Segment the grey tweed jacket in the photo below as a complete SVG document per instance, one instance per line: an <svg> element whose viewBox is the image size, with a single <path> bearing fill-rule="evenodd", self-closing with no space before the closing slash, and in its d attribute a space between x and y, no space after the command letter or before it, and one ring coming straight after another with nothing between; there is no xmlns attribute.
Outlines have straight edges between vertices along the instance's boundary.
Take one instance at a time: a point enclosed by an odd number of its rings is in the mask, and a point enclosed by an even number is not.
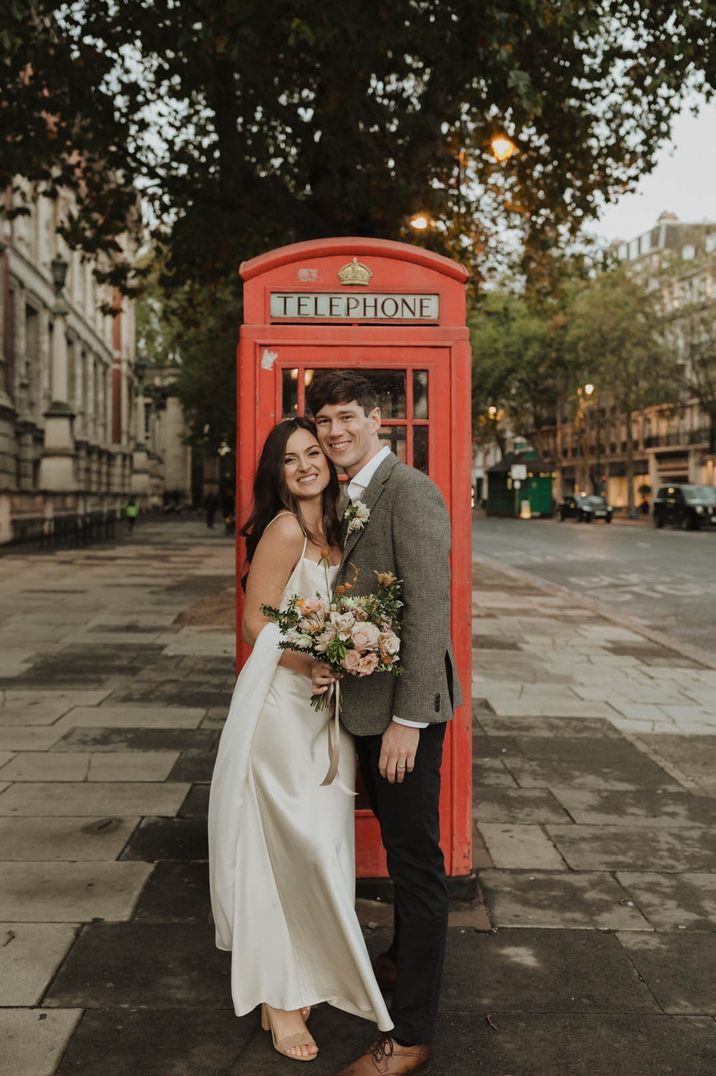
<svg viewBox="0 0 716 1076"><path fill-rule="evenodd" d="M347 537L336 583L354 580L354 566L360 571L352 595L362 595L379 589L374 571L390 571L403 581L403 599L400 661L404 671L401 678L378 672L365 679L347 675L341 682L342 719L349 732L361 736L382 734L394 715L412 721L439 723L447 721L462 700L450 637L450 520L444 501L435 484L422 473L400 462L392 452L380 465L361 499L370 511L370 518L362 530L356 530Z"/></svg>

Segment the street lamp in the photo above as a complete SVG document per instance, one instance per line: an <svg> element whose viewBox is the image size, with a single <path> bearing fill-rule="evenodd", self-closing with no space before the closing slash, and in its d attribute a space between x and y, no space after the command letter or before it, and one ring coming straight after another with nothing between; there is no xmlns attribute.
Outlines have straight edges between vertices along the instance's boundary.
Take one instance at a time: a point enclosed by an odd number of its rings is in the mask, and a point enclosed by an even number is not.
<svg viewBox="0 0 716 1076"><path fill-rule="evenodd" d="M498 163L502 163L510 159L518 150L516 143L504 132L500 132L493 135L490 139L489 144L493 155Z"/></svg>
<svg viewBox="0 0 716 1076"><path fill-rule="evenodd" d="M410 226L415 230L421 232L428 230L433 226L434 222L427 212L421 211L411 216L409 220Z"/></svg>
<svg viewBox="0 0 716 1076"><path fill-rule="evenodd" d="M51 269L53 284L54 293L59 297L63 290L65 285L68 269L68 262L58 253L53 259L51 263Z"/></svg>

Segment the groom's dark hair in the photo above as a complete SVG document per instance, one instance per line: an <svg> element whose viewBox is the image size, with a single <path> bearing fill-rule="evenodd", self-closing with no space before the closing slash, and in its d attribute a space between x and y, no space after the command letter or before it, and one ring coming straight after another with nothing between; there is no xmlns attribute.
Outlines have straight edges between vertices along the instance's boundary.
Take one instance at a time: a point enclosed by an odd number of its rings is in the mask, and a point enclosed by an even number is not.
<svg viewBox="0 0 716 1076"><path fill-rule="evenodd" d="M308 409L315 416L325 404L333 405L349 403L355 400L363 409L366 415L379 406L379 401L375 387L366 376L356 371L346 370L318 371L306 391L306 401Z"/></svg>

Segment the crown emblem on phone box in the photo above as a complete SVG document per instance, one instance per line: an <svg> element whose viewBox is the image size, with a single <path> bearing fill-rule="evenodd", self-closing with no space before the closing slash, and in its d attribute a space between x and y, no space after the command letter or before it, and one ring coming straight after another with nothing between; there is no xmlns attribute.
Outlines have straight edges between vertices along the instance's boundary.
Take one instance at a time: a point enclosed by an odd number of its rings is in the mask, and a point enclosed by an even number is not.
<svg viewBox="0 0 716 1076"><path fill-rule="evenodd" d="M351 262L342 267L338 272L339 281L343 285L361 285L366 286L370 284L373 273L365 264L360 263L355 256Z"/></svg>

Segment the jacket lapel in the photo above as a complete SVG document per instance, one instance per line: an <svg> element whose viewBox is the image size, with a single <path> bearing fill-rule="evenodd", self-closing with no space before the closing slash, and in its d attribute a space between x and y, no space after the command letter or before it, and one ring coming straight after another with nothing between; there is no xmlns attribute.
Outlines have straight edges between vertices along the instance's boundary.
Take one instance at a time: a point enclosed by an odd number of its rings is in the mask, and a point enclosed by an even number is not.
<svg viewBox="0 0 716 1076"><path fill-rule="evenodd" d="M392 452L379 466L361 499L372 515L373 511L384 491L385 485L398 461L397 457ZM345 565L355 546L366 528L370 526L370 518L363 528L356 529L346 538L342 557L341 568Z"/></svg>

